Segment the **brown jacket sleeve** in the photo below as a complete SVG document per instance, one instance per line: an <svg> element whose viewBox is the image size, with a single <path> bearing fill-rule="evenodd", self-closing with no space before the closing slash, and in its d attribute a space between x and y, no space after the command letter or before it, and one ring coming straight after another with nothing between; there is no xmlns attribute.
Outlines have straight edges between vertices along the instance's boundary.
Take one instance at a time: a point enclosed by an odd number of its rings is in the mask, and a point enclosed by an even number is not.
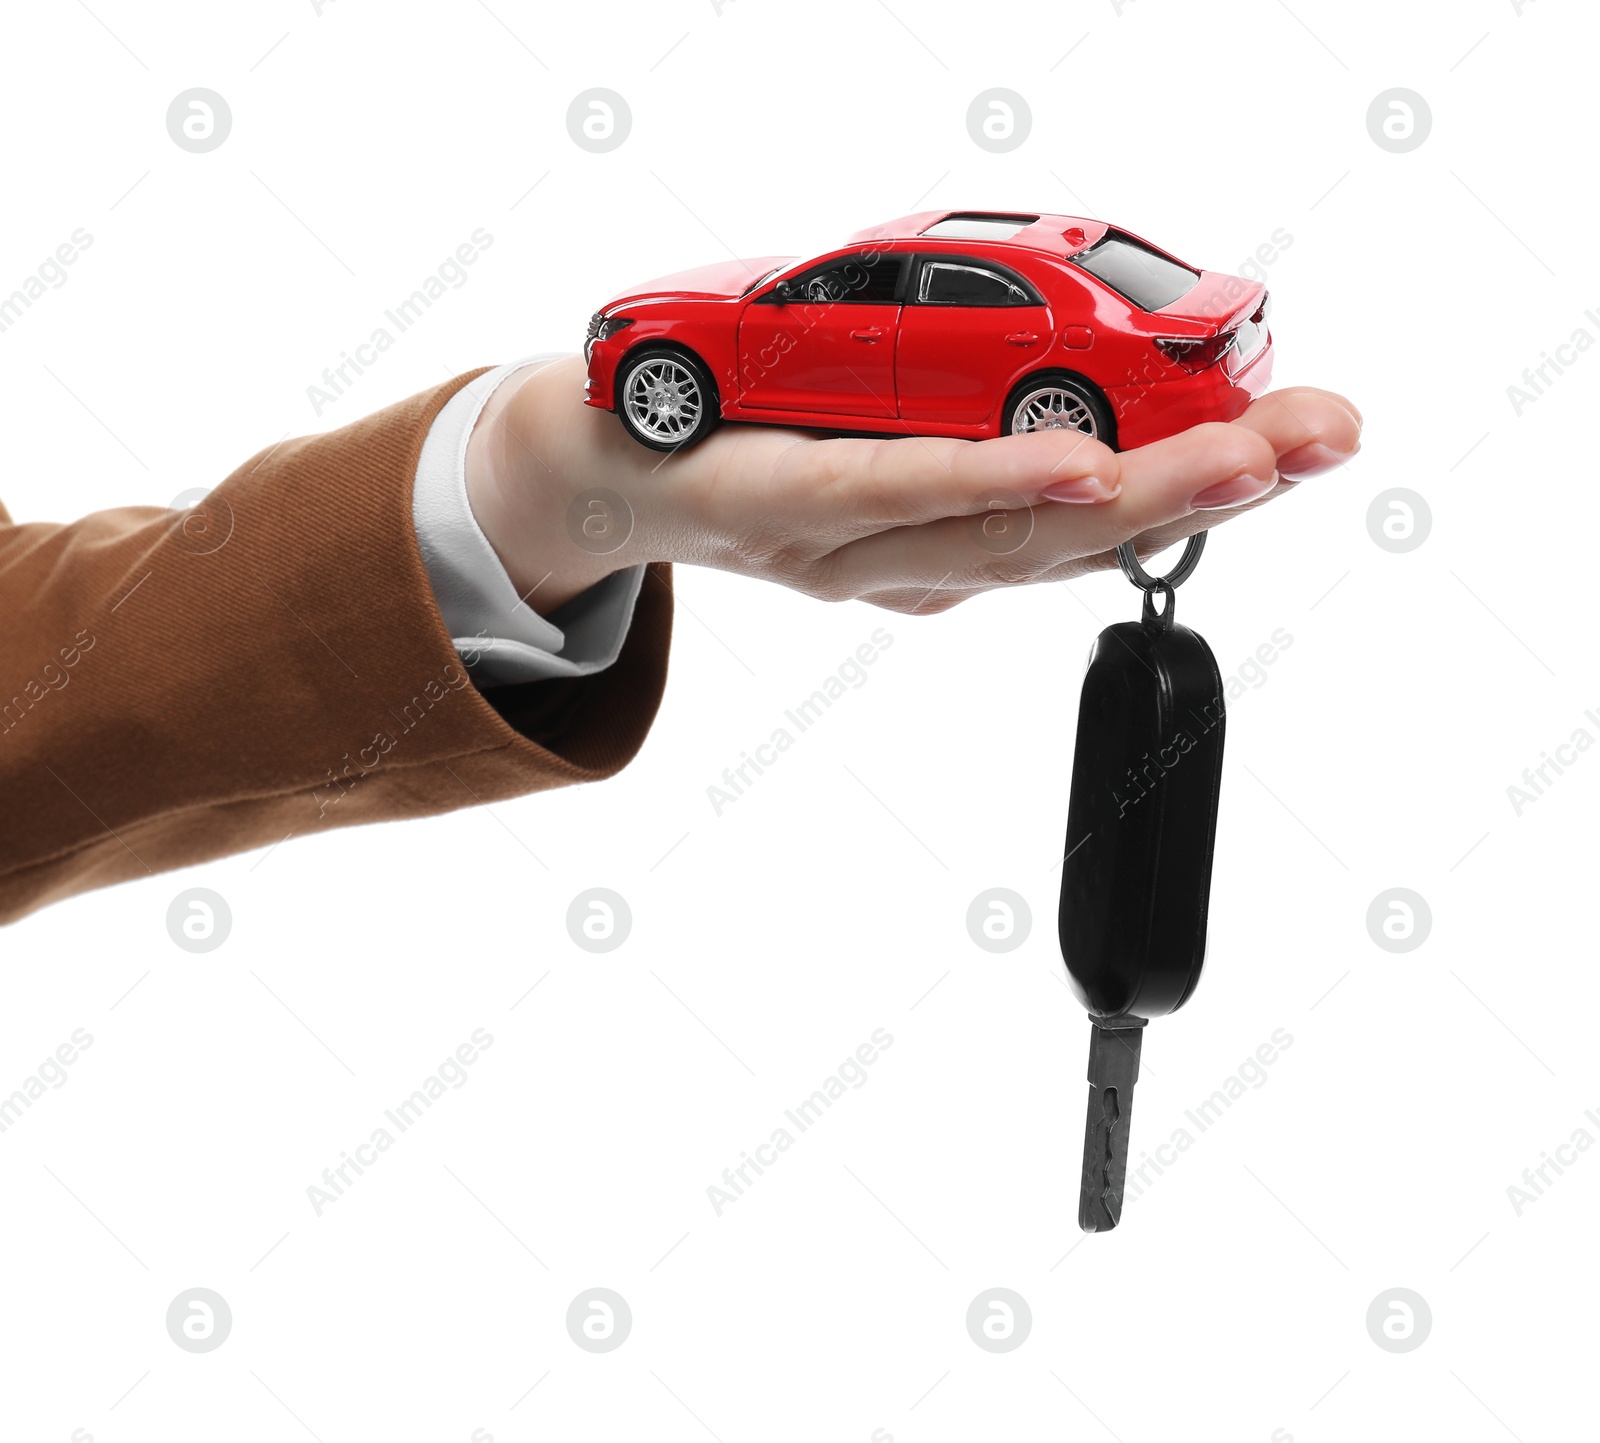
<svg viewBox="0 0 1600 1443"><path fill-rule="evenodd" d="M142 507L99 512L69 524L14 524L0 507L0 923L79 892L338 826L427 815L615 774L635 755L654 718L664 688L672 608L669 567L652 566L619 660L595 676L479 690L469 680L437 610L413 529L411 492L420 449L431 422L447 399L480 370L326 435L287 441L250 459L187 514Z"/></svg>

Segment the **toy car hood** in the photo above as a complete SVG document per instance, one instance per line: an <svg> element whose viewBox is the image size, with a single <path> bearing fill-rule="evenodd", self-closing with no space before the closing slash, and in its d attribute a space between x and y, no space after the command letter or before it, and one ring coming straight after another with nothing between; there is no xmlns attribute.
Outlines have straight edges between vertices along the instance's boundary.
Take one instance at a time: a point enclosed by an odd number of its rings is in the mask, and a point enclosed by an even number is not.
<svg viewBox="0 0 1600 1443"><path fill-rule="evenodd" d="M688 270L651 280L619 293L606 302L601 312L608 313L618 307L664 299L679 300L724 300L736 298L775 269L792 263L799 258L792 256L768 256L725 261Z"/></svg>

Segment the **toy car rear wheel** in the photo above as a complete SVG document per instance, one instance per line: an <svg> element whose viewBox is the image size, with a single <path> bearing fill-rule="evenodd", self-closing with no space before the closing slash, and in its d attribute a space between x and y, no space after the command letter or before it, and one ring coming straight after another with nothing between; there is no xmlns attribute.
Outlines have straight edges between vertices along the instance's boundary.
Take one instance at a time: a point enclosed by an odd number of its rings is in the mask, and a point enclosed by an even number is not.
<svg viewBox="0 0 1600 1443"><path fill-rule="evenodd" d="M1048 429L1072 429L1099 440L1116 449L1115 424L1108 404L1097 388L1070 373L1042 373L1030 377L1013 390L1005 408L1002 434L1013 435Z"/></svg>
<svg viewBox="0 0 1600 1443"><path fill-rule="evenodd" d="M616 392L616 411L625 429L638 443L655 450L669 452L689 447L704 438L716 424L720 411L714 383L703 365L687 351L671 347L648 347L627 358L620 371Z"/></svg>

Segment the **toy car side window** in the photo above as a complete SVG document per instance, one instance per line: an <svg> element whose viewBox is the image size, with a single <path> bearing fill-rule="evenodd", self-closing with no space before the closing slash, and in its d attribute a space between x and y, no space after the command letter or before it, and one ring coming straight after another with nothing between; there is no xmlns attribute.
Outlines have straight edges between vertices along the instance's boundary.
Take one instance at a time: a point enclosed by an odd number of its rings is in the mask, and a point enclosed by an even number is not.
<svg viewBox="0 0 1600 1443"><path fill-rule="evenodd" d="M900 279L907 257L903 255L868 252L862 254L838 257L801 275L791 284L805 300L815 303L854 303L895 304L899 298Z"/></svg>
<svg viewBox="0 0 1600 1443"><path fill-rule="evenodd" d="M1036 304L1035 298L1016 280L994 267L963 260L929 260L923 262L917 294L918 303L991 307Z"/></svg>

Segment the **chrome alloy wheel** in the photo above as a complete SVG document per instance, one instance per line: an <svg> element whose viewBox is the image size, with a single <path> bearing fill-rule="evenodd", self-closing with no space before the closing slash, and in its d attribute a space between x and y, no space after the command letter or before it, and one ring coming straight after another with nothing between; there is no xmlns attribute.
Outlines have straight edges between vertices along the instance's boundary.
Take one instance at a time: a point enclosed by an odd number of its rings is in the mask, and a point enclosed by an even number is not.
<svg viewBox="0 0 1600 1443"><path fill-rule="evenodd" d="M687 438L697 429L705 402L700 386L692 372L680 362L662 358L646 361L635 368L628 377L624 402L629 418L639 431L660 442L673 443Z"/></svg>
<svg viewBox="0 0 1600 1443"><path fill-rule="evenodd" d="M1074 429L1093 438L1098 430L1094 415L1080 394L1060 386L1044 386L1026 393L1013 408L1012 434L1020 434L1047 429Z"/></svg>

